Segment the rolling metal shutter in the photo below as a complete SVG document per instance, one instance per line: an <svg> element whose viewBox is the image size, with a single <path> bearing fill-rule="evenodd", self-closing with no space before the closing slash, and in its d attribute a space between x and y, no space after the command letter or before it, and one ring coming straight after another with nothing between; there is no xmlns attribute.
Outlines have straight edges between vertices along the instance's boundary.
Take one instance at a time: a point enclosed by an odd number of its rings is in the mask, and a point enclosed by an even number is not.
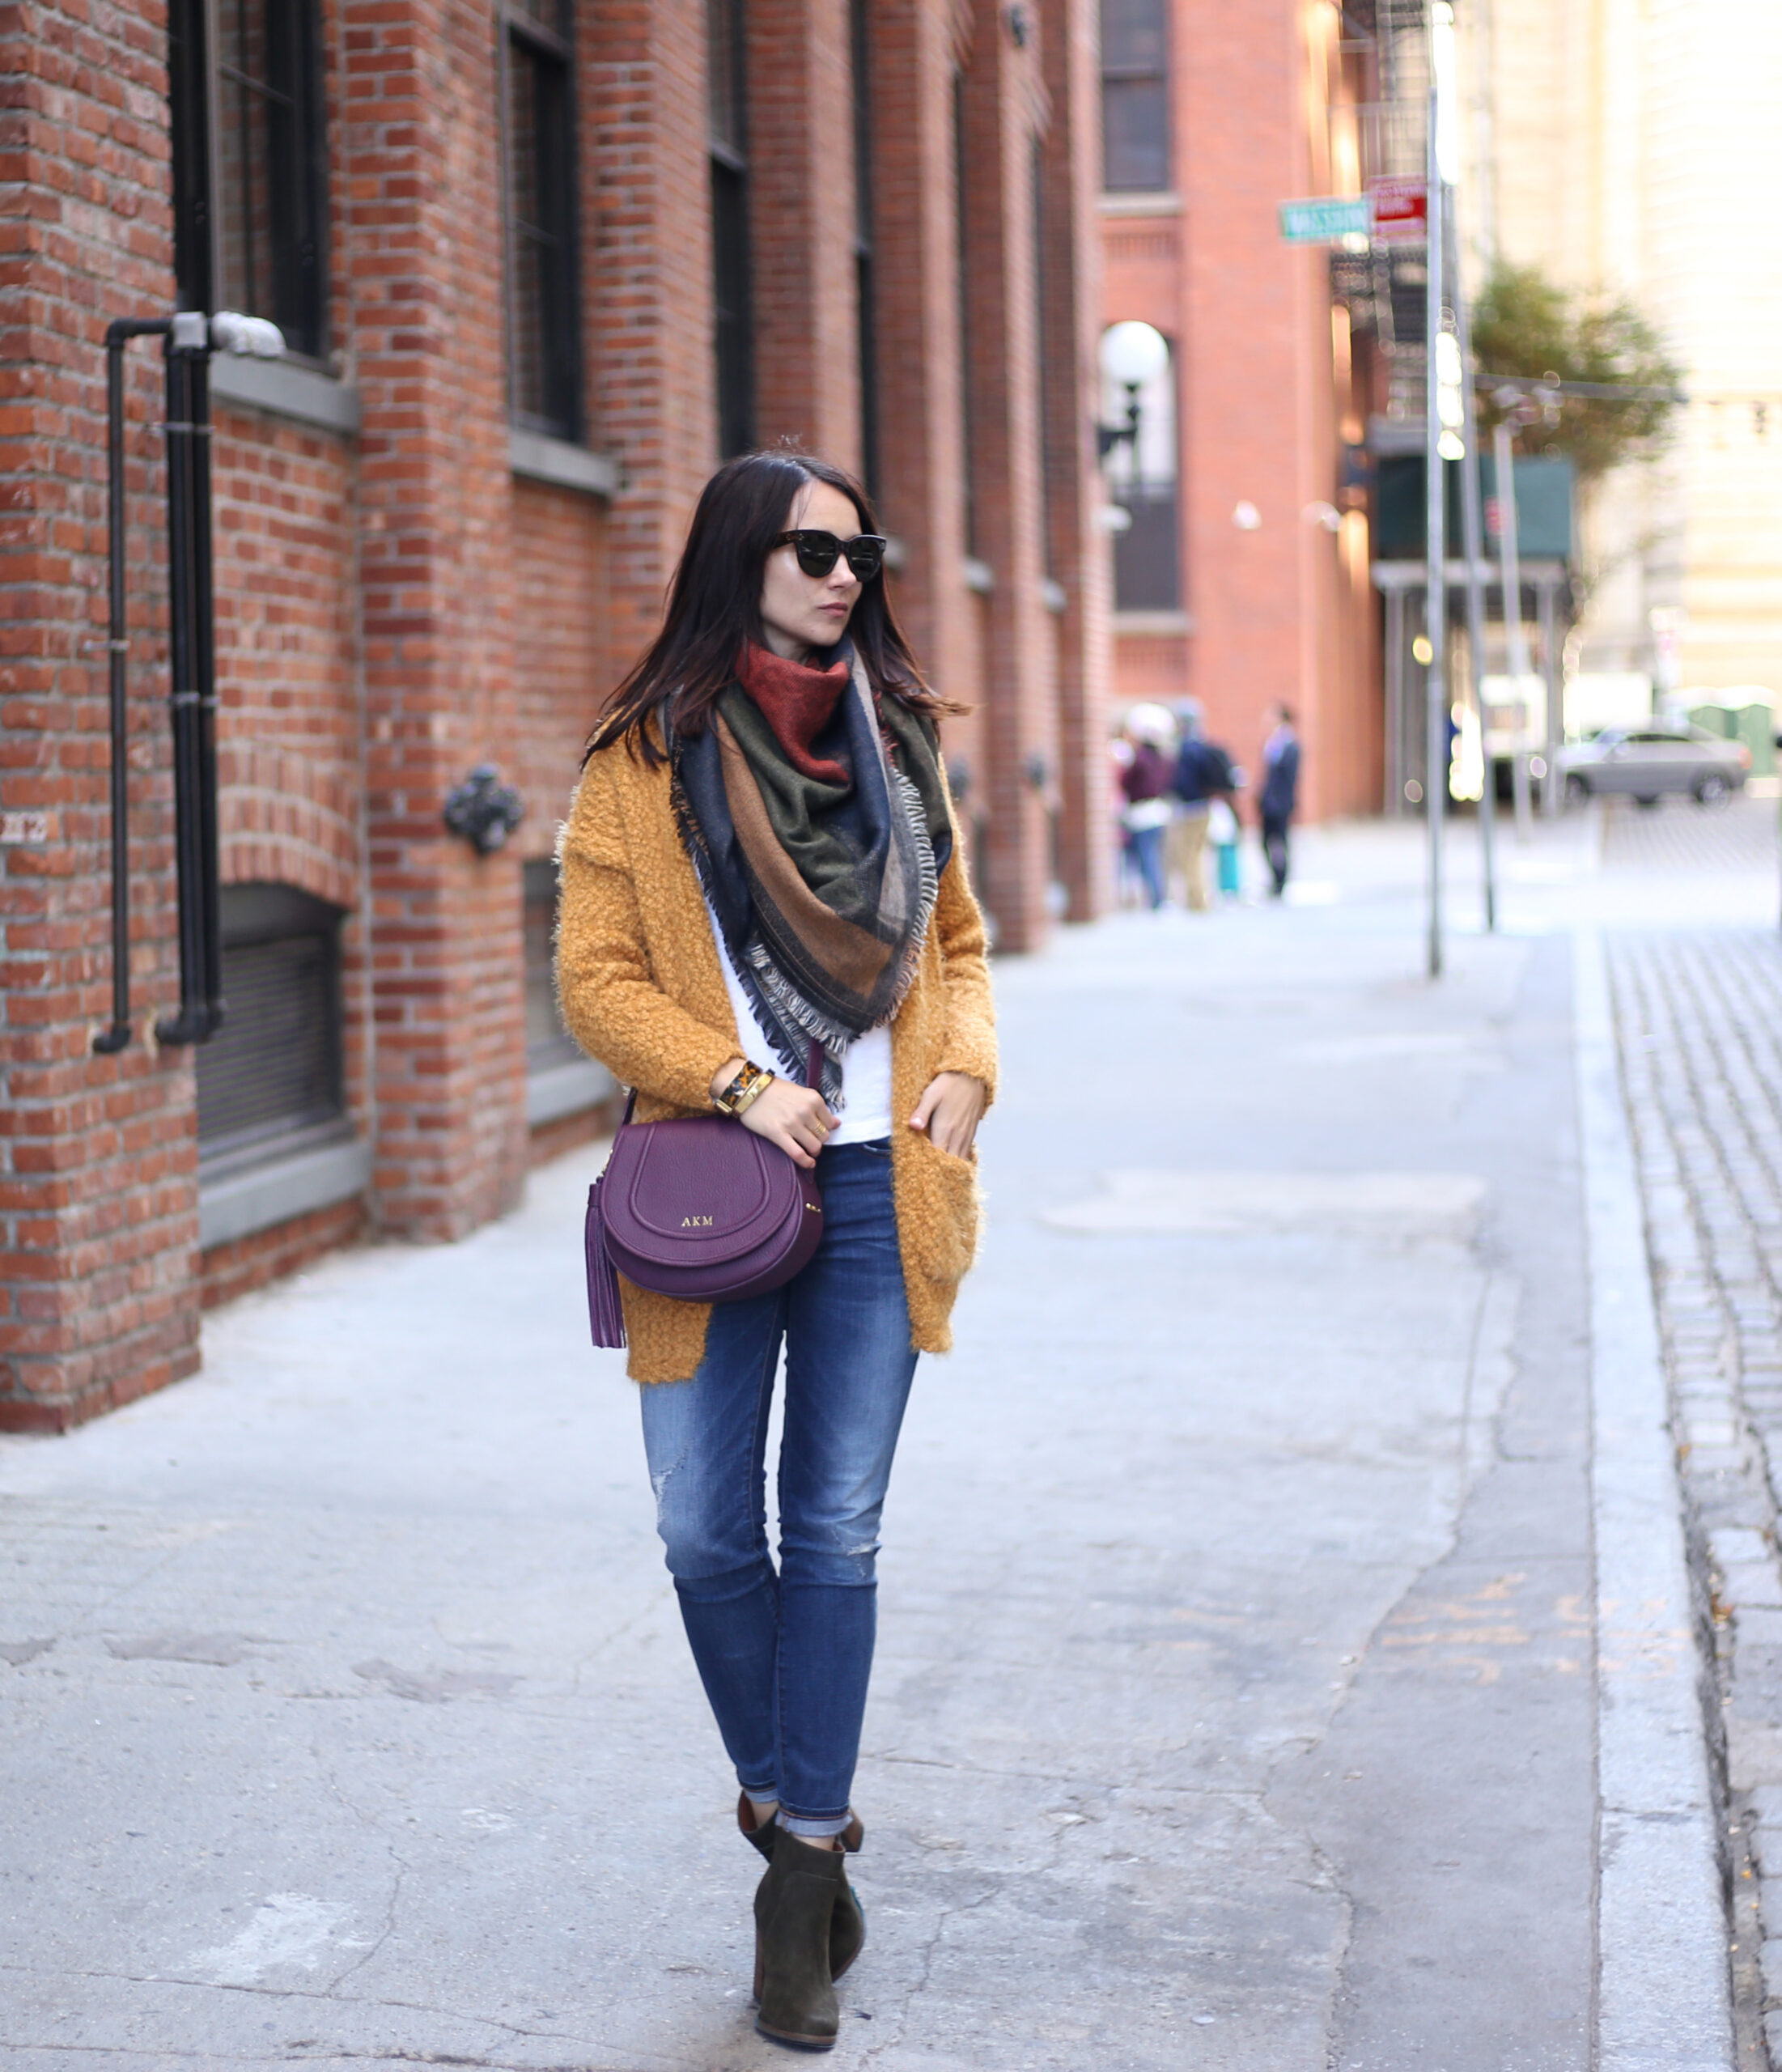
<svg viewBox="0 0 1782 2072"><path fill-rule="evenodd" d="M197 1052L199 1150L205 1165L277 1153L287 1140L338 1126L344 1115L340 1036L338 910L286 885L256 885L223 888L223 979L227 1011L222 1030Z"/></svg>

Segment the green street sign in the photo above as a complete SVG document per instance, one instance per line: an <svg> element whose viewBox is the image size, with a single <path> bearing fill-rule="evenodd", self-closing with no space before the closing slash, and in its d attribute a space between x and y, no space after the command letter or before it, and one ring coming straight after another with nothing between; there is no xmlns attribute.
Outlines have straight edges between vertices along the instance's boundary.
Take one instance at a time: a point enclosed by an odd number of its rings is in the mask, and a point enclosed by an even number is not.
<svg viewBox="0 0 1782 2072"><path fill-rule="evenodd" d="M1351 236L1368 236L1372 227L1370 204L1367 196L1294 200L1277 205L1282 238L1290 244L1326 243Z"/></svg>

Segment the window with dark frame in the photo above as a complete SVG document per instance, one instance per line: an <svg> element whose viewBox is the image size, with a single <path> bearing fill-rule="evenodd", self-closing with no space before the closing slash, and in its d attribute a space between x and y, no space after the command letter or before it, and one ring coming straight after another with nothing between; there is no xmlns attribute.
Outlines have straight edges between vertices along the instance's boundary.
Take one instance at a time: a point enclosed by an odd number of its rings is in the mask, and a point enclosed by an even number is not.
<svg viewBox="0 0 1782 2072"><path fill-rule="evenodd" d="M1101 0L1101 41L1105 190L1114 192L1168 191L1171 185L1169 104L1167 0Z"/></svg>
<svg viewBox="0 0 1782 2072"><path fill-rule="evenodd" d="M275 882L224 886L221 893L223 984L227 1011L221 1030L195 1053L200 1161L210 1172L260 1163L348 1133L343 1085L340 987L340 910L295 887Z"/></svg>
<svg viewBox="0 0 1782 2072"><path fill-rule="evenodd" d="M327 174L320 0L169 0L168 51L176 281L181 307L206 310L228 307L269 319L280 327L289 351L320 359L327 351Z"/></svg>
<svg viewBox="0 0 1782 2072"><path fill-rule="evenodd" d="M715 345L719 454L724 459L749 449L756 442L750 240L749 216L747 56L745 0L707 0L710 172L714 265Z"/></svg>
<svg viewBox="0 0 1782 2072"><path fill-rule="evenodd" d="M876 497L881 492L876 325L871 57L868 0L849 0L855 185L855 257L858 338L858 374L860 402L862 476L869 493Z"/></svg>
<svg viewBox="0 0 1782 2072"><path fill-rule="evenodd" d="M1114 537L1115 610L1121 612L1173 611L1179 607L1181 591L1178 534L1178 498L1175 483L1134 483L1120 488L1116 499L1129 515L1130 524Z"/></svg>
<svg viewBox="0 0 1782 2072"><path fill-rule="evenodd" d="M508 276L510 409L514 420L524 427L572 442L583 435L582 358L571 0L511 0L504 12L503 80Z"/></svg>

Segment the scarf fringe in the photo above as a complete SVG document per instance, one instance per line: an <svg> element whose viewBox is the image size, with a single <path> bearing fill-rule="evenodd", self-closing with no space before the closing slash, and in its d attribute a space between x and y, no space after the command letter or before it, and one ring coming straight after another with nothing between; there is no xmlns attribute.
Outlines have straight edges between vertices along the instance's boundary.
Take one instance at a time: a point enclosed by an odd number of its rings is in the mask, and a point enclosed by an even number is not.
<svg viewBox="0 0 1782 2072"><path fill-rule="evenodd" d="M910 779L892 762L888 754L884 758L889 786L902 801L914 845L918 873L917 915L900 958L889 1013L883 1019L887 1021L894 1017L914 980L938 898L939 873L920 793Z"/></svg>

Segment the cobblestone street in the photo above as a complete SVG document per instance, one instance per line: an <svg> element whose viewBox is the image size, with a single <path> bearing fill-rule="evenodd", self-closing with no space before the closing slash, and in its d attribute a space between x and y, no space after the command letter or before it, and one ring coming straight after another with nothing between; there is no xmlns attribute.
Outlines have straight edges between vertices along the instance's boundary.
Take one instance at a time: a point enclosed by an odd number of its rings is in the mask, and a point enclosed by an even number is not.
<svg viewBox="0 0 1782 2072"><path fill-rule="evenodd" d="M1762 2062L1766 2028L1771 2062L1782 2058L1782 1572L1777 1565L1776 1492L1782 1462L1782 942L1775 933L1730 932L1621 935L1611 951L1623 1067L1636 1143L1658 1307L1697 1563L1712 1623L1726 1787L1742 2062Z"/></svg>

